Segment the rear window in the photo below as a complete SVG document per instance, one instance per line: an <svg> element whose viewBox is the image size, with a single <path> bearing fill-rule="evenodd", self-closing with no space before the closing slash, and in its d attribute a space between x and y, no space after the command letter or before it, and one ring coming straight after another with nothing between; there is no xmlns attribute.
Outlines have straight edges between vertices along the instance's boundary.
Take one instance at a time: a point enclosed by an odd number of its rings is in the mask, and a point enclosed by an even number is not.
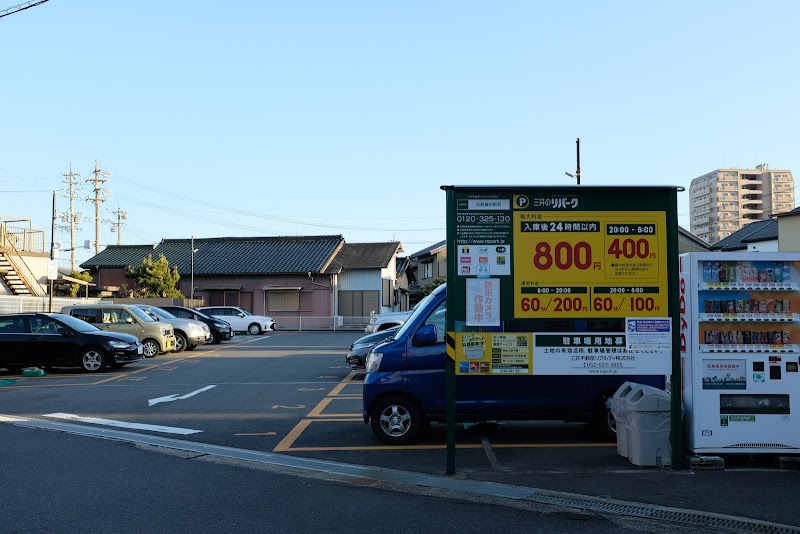
<svg viewBox="0 0 800 534"><path fill-rule="evenodd" d="M70 315L91 324L95 324L99 322L97 320L98 310L96 309L70 309Z"/></svg>

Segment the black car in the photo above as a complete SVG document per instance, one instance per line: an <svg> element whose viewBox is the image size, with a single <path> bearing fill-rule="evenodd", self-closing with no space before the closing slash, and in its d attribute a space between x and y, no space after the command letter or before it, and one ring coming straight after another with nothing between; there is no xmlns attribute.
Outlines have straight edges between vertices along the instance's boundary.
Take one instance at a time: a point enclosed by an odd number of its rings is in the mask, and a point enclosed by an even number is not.
<svg viewBox="0 0 800 534"><path fill-rule="evenodd" d="M232 330L231 325L227 322L210 316L201 311L189 307L168 305L158 307L180 318L196 320L205 323L209 328L213 339L207 343L212 344L219 343L224 340L229 340L232 336Z"/></svg>
<svg viewBox="0 0 800 534"><path fill-rule="evenodd" d="M24 368L36 366L69 367L79 367L86 372L95 373L110 367L118 367L143 359L143 347L137 338L129 334L104 331L80 319L67 315L55 313L20 313L18 314L0 315L0 366L12 372L18 372Z"/></svg>
<svg viewBox="0 0 800 534"><path fill-rule="evenodd" d="M346 359L352 370L363 369L365 366L365 361L367 356L375 346L392 337L401 328L398 326L379 331L375 333L364 336L354 341L348 354Z"/></svg>

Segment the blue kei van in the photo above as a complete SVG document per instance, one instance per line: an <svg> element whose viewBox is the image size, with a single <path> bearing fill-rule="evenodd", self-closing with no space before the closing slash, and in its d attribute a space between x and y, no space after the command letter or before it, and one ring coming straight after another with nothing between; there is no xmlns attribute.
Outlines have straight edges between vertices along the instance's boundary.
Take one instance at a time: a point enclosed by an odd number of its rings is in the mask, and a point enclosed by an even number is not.
<svg viewBox="0 0 800 534"><path fill-rule="evenodd" d="M365 423L370 423L376 436L388 444L402 444L412 442L429 422L445 422L446 412L445 377L446 350L445 341L446 285L441 285L424 299L413 314L393 337L373 349L365 362L366 372L363 389L363 415ZM592 423L605 438L613 439L614 421L604 402L627 380L664 389L665 376L582 375L578 376L473 376L455 375L455 418L459 422L477 422L491 420L557 420Z"/></svg>

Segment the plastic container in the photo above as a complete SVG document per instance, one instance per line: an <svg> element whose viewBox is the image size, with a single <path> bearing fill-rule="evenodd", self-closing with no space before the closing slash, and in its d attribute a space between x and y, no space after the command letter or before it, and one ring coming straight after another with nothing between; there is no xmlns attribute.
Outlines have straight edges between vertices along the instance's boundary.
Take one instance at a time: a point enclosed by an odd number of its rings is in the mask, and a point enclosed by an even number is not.
<svg viewBox="0 0 800 534"><path fill-rule="evenodd" d="M671 429L671 396L669 392L641 384L636 391L626 397L623 402L627 417L628 458L631 463L641 466L671 465L671 450L669 437Z"/></svg>
<svg viewBox="0 0 800 534"><path fill-rule="evenodd" d="M628 439L628 429L629 423L627 409L624 404L624 401L638 391L641 385L633 382L624 382L618 389L611 398L606 401L606 407L610 410L616 422L617 454L627 459L629 454Z"/></svg>

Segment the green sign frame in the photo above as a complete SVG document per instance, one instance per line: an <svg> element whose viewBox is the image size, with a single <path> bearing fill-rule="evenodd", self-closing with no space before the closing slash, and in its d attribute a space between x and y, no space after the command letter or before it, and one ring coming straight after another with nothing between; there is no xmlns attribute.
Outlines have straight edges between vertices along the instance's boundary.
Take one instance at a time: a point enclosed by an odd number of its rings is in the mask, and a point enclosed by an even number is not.
<svg viewBox="0 0 800 534"><path fill-rule="evenodd" d="M631 187L625 186L441 186L446 193L448 310L447 319L448 472L454 472L455 375L488 374L502 380L506 374L668 374L680 378L678 230L677 193L684 188L673 186ZM682 467L682 427L680 417L673 417L673 467ZM673 395L673 414L680 414L680 395ZM585 336L585 332L613 332L613 336ZM557 357L541 358L544 351Z"/></svg>

